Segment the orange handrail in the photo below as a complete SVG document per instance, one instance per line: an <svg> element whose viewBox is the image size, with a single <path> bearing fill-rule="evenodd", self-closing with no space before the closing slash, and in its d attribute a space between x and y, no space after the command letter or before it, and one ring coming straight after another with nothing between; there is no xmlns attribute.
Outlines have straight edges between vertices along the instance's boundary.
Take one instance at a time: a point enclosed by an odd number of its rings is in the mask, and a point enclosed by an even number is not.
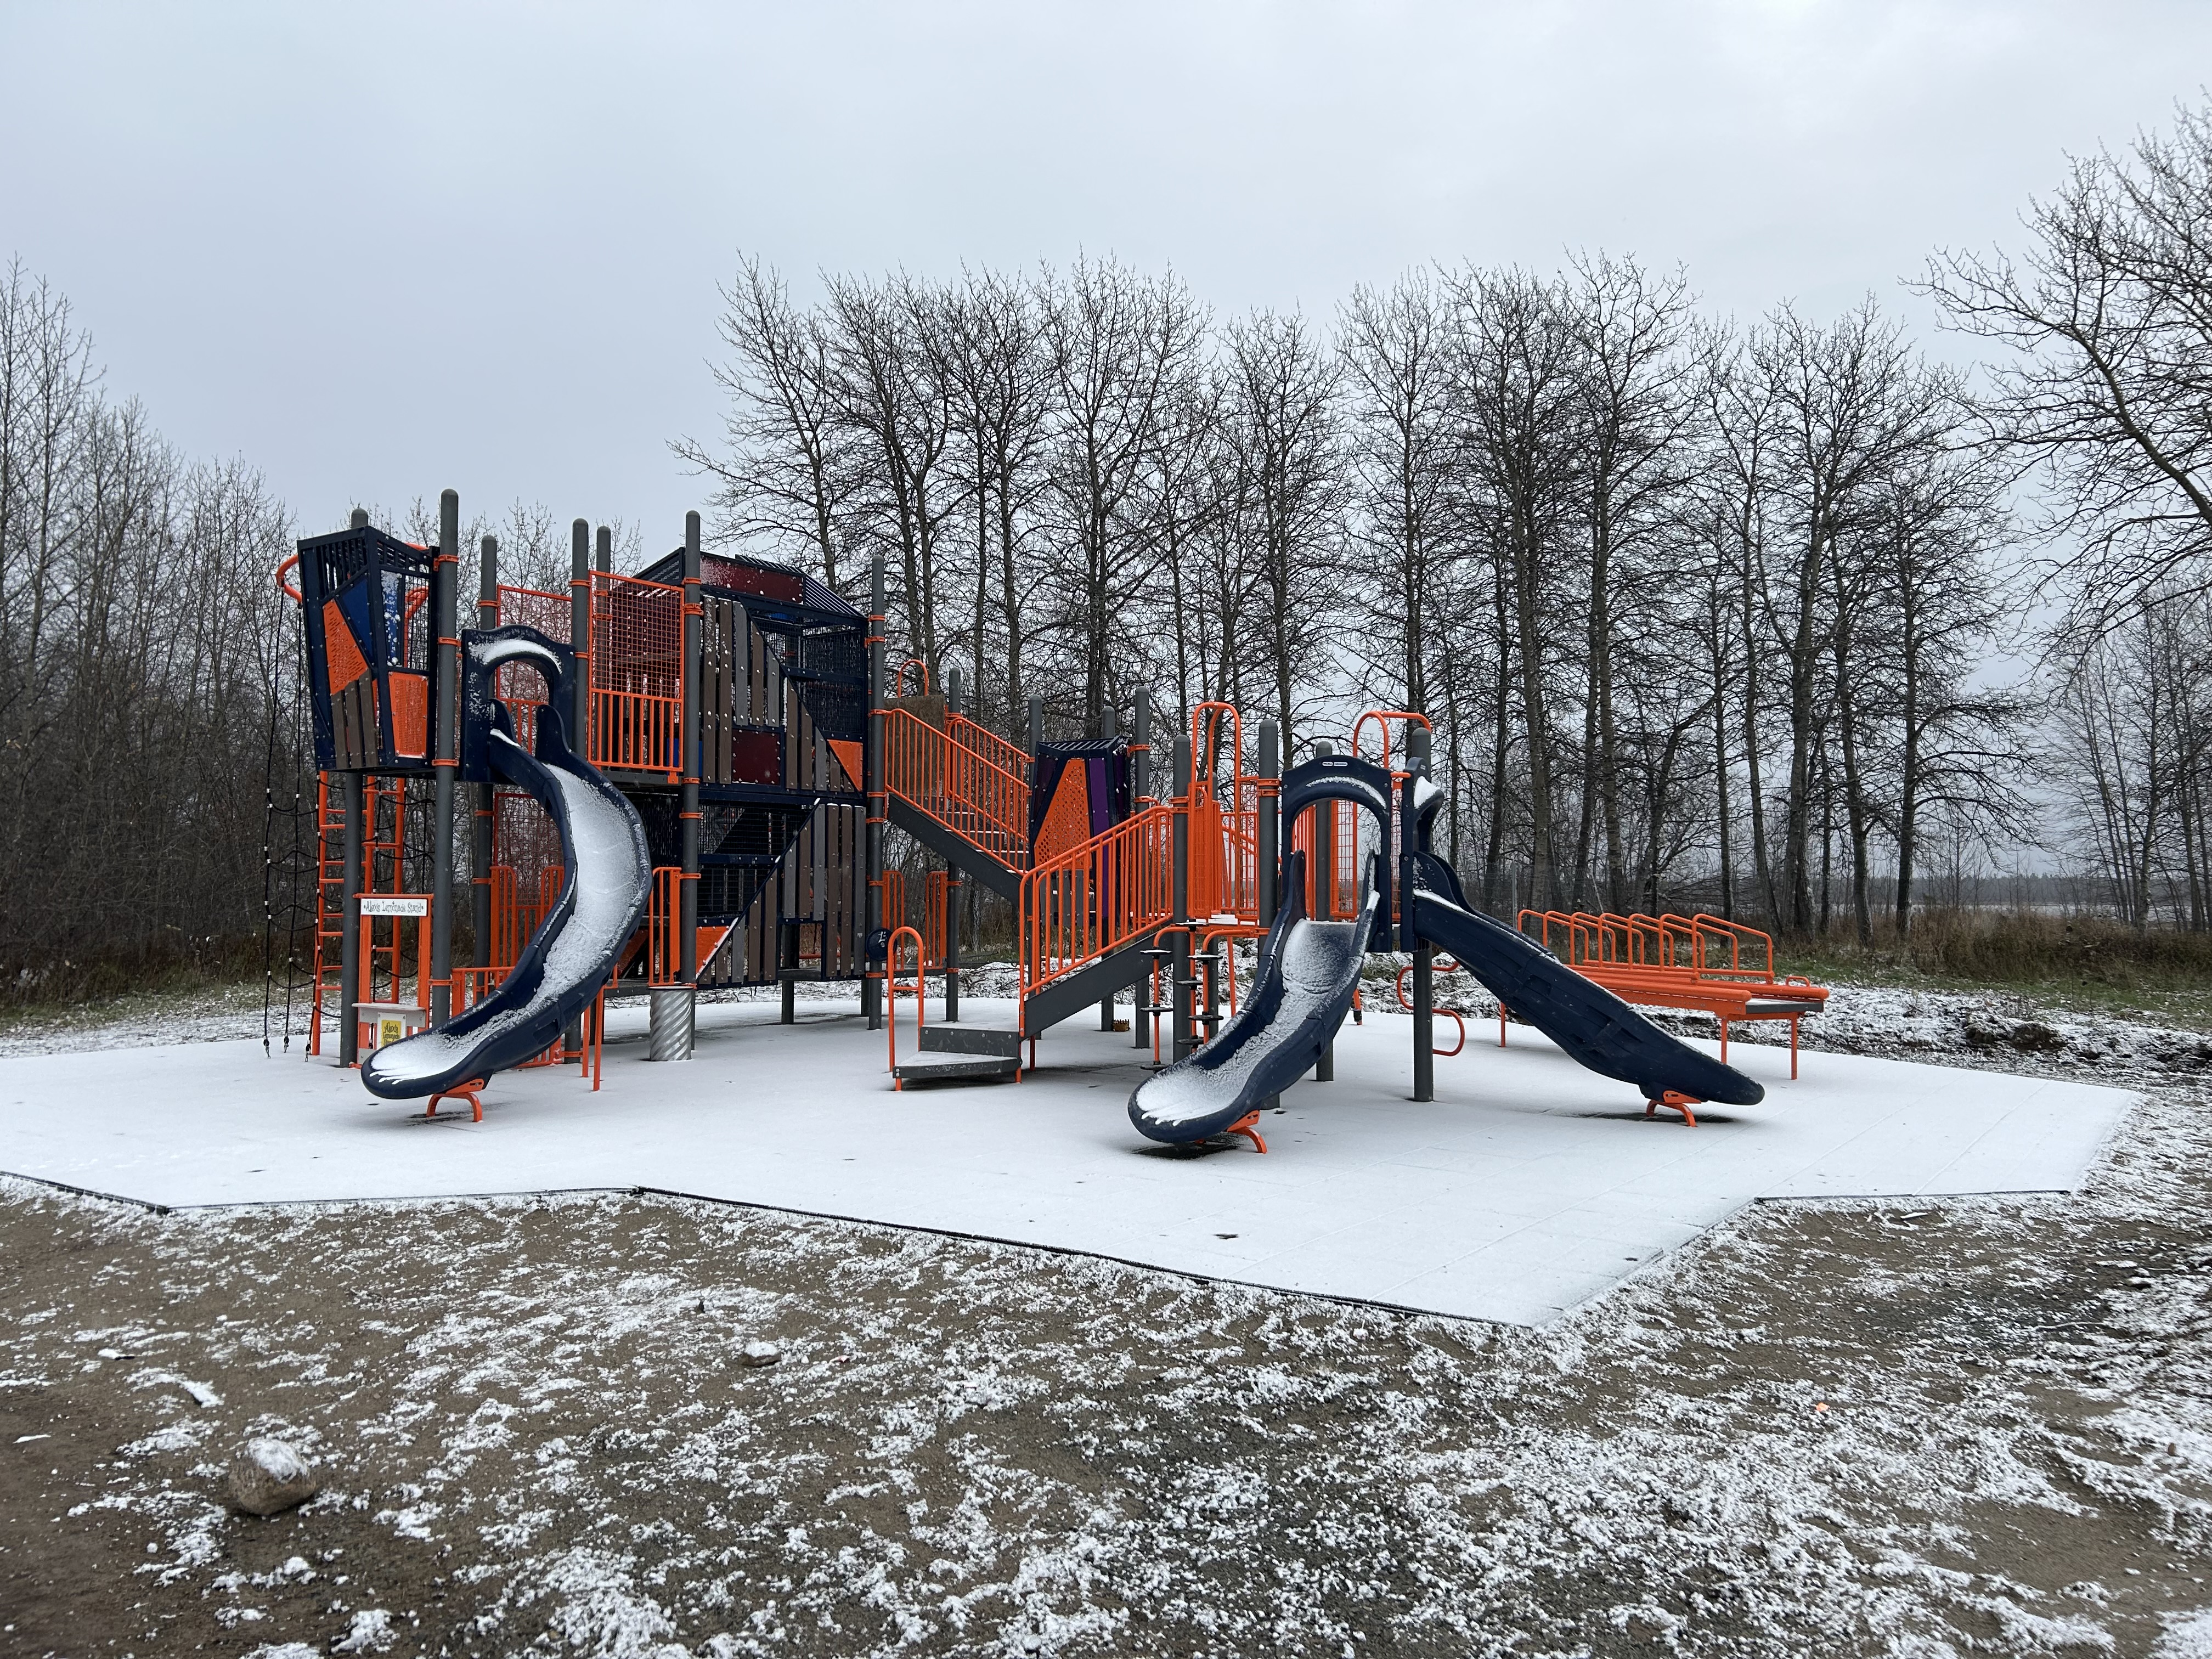
<svg viewBox="0 0 2212 1659"><path fill-rule="evenodd" d="M681 982L680 934L682 870L679 866L656 866L653 871L647 919L647 981L650 987L672 987Z"/></svg>
<svg viewBox="0 0 2212 1659"><path fill-rule="evenodd" d="M928 666L925 659L916 657L908 657L901 663L894 677L893 696L896 697L908 695L903 690L905 673L909 667L921 669L921 695L927 696L930 692L930 678Z"/></svg>
<svg viewBox="0 0 2212 1659"><path fill-rule="evenodd" d="M1382 749L1379 763L1385 769L1392 769L1392 751L1389 724L1395 720L1407 726L1417 722L1425 730L1433 730L1427 715L1416 711L1392 709L1370 709L1362 713L1355 724L1350 746L1352 757L1358 757L1361 735L1369 721L1376 721L1382 730Z"/></svg>
<svg viewBox="0 0 2212 1659"><path fill-rule="evenodd" d="M1172 866L1174 810L1156 805L1023 874L1019 915L1021 996L1027 996L1174 920Z"/></svg>
<svg viewBox="0 0 2212 1659"><path fill-rule="evenodd" d="M1463 1017L1455 1009L1443 1008L1432 1011L1447 1015L1454 1020L1458 1034L1455 1046L1449 1049L1432 1047L1432 1053L1443 1057L1455 1056L1465 1048L1466 1027ZM1413 964L1409 963L1400 969L1396 981L1396 995L1402 1009L1411 1012L1413 1006L1407 988L1407 981L1413 971ZM1431 963L1434 971L1445 972L1456 970L1457 963L1448 958L1440 958Z"/></svg>
<svg viewBox="0 0 2212 1659"><path fill-rule="evenodd" d="M1029 860L1030 793L1027 782L905 708L887 708L876 711L883 723L884 782L887 791L979 846L1012 868L1019 868Z"/></svg>
<svg viewBox="0 0 2212 1659"><path fill-rule="evenodd" d="M298 587L288 586L284 580L285 573L299 565L301 556L296 553L282 561L275 570L275 580L277 590L298 604L304 604L302 592Z"/></svg>
<svg viewBox="0 0 2212 1659"><path fill-rule="evenodd" d="M885 963L886 1001L885 1022L888 1046L888 1064L892 1074L894 1091L902 1091L902 1081L896 1077L896 1002L901 990L910 991L915 1000L917 1036L926 1024L926 984L923 963L923 942L917 929L902 925L892 931L887 944ZM915 964L914 976L910 984L902 984L897 975L898 953L901 939L912 939Z"/></svg>
<svg viewBox="0 0 2212 1659"><path fill-rule="evenodd" d="M985 762L1027 783L1032 758L1025 750L963 714L949 714L946 732L955 741L975 751Z"/></svg>

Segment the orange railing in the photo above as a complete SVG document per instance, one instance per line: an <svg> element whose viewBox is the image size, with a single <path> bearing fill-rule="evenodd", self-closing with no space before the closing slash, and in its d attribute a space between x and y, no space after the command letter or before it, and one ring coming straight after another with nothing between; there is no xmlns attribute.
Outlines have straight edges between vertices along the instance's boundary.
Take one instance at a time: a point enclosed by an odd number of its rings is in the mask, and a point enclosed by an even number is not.
<svg viewBox="0 0 2212 1659"><path fill-rule="evenodd" d="M512 966L557 901L565 878L565 868L556 864L539 869L534 895L528 892L514 866L495 864L491 870L491 939L489 954L501 973Z"/></svg>
<svg viewBox="0 0 2212 1659"><path fill-rule="evenodd" d="M917 1043L926 1023L926 988L922 940L918 932L910 927L902 926L894 928L888 940L885 964L887 1054L895 1091L902 1091L902 1082L896 1075L896 1008L901 992L911 993L915 1001ZM898 975L898 961L901 941L909 939L913 942L914 969L912 980L902 981Z"/></svg>
<svg viewBox="0 0 2212 1659"><path fill-rule="evenodd" d="M976 752L987 763L1027 782L1032 759L1025 750L974 720L956 714L948 716L947 732L954 741Z"/></svg>
<svg viewBox="0 0 2212 1659"><path fill-rule="evenodd" d="M992 854L1012 869L1028 862L1030 799L1025 772L1017 774L906 709L879 710L884 738L884 785L888 791Z"/></svg>
<svg viewBox="0 0 2212 1659"><path fill-rule="evenodd" d="M1019 921L1022 995L1027 996L1141 937L1148 937L1174 918L1172 865L1174 811L1164 805L1147 809L1023 875Z"/></svg>
<svg viewBox="0 0 2212 1659"><path fill-rule="evenodd" d="M1730 1022L1784 1019L1790 1027L1791 1076L1797 1075L1799 1018L1823 1006L1830 993L1801 975L1777 974L1771 937L1756 929L1702 913L1692 916L1522 910L1516 924L1583 975L1631 1003L1710 1012L1718 1022L1722 1060L1727 1060ZM1506 1012L1500 1006L1501 1047Z"/></svg>
<svg viewBox="0 0 2212 1659"><path fill-rule="evenodd" d="M684 590L679 586L605 573L593 573L589 592L590 760L595 765L619 769L655 771L673 778L680 775Z"/></svg>
<svg viewBox="0 0 2212 1659"><path fill-rule="evenodd" d="M647 969L648 986L670 987L681 983L681 902L683 872L678 866L655 866L653 871L647 917Z"/></svg>
<svg viewBox="0 0 2212 1659"><path fill-rule="evenodd" d="M1778 975L1771 937L1759 929L1703 913L1692 915L1595 913L1522 910L1517 924L1571 966L1602 969L1673 970L1746 986L1807 987L1811 983L1801 975Z"/></svg>

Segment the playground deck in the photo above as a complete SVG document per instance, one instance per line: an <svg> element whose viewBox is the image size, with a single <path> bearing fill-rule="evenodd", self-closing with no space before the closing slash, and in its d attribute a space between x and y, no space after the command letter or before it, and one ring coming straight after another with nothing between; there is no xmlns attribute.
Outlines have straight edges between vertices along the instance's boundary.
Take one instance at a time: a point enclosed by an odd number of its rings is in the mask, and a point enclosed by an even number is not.
<svg viewBox="0 0 2212 1659"><path fill-rule="evenodd" d="M853 1003L805 1003L798 1025L781 1027L765 1002L702 1006L697 1058L647 1074L641 1009L611 1017L605 1091L593 1096L568 1069L504 1073L489 1091L483 1123L368 1097L350 1074L234 1042L10 1060L0 1078L0 1170L174 1207L635 1187L1078 1251L1215 1279L1523 1325L1547 1324L1759 1199L2071 1190L2135 1097L2119 1089L1837 1054L1792 1084L1785 1049L1738 1045L1737 1062L1770 1087L1763 1104L1705 1114L1698 1127L1646 1119L1632 1091L1583 1070L1533 1032L1439 1062L1436 1103L1409 1101L1405 1019L1378 1017L1340 1034L1335 1083L1302 1083L1261 1125L1273 1151L1191 1154L1142 1142L1122 1107L1140 1074L1127 1036L1062 1025L1042 1046L1045 1069L1017 1085L891 1092L882 1036L866 1032Z"/></svg>

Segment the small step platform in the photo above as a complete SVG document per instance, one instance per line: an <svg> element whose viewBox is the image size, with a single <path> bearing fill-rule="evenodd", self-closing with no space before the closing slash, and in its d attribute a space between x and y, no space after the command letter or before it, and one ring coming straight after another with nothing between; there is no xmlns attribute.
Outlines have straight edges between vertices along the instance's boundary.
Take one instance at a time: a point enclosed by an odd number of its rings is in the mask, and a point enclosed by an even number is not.
<svg viewBox="0 0 2212 1659"><path fill-rule="evenodd" d="M970 1082L1015 1077L1018 1073L1021 1037L1014 1029L951 1022L926 1024L920 1031L918 1054L900 1060L892 1071L897 1082Z"/></svg>

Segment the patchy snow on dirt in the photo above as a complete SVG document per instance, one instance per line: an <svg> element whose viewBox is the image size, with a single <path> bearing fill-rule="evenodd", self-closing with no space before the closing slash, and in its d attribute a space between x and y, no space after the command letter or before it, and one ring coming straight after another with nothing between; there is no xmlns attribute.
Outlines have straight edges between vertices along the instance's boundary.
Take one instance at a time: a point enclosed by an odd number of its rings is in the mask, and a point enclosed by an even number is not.
<svg viewBox="0 0 2212 1659"><path fill-rule="evenodd" d="M1398 1314L1014 1247L682 1200L610 1196L241 1209L166 1216L0 1181L0 1455L11 1455L0 1536L25 1652L217 1650L259 1654L877 1655L2212 1655L2212 1098L2194 1034L2024 1010L2014 1000L1842 989L1808 1041L2018 1071L2122 1077L2148 1096L2079 1194L1759 1205L1543 1331ZM325 1483L306 1505L263 1520L228 1502L225 1472L238 1447L271 1436L300 1449ZM1370 1011L1395 1003L1387 975L1370 981Z"/></svg>

